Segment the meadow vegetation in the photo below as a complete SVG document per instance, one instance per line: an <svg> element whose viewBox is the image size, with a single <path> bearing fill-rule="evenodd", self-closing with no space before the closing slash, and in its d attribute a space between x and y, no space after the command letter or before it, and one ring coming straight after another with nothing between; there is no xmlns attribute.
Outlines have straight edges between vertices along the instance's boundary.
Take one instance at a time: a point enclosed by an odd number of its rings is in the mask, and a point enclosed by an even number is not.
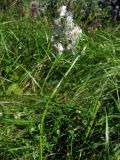
<svg viewBox="0 0 120 160"><path fill-rule="evenodd" d="M70 50L64 50L62 54L52 54L51 37L52 36L54 27L52 18L49 17L49 14L35 19L28 16L20 18L3 14L0 18L0 129L0 160L7 160L78 160L120 160L120 26L118 22L104 21L104 24L99 28L95 27L92 31L88 32L88 23L84 22L82 26L82 35L76 44L74 53ZM76 18L75 23L80 24L80 20Z"/></svg>

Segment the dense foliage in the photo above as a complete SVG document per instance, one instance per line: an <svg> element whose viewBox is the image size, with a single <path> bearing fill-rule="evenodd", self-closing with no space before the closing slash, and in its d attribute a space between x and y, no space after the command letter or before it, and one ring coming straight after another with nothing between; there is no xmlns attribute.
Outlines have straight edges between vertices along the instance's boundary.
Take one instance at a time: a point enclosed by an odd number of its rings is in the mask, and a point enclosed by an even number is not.
<svg viewBox="0 0 120 160"><path fill-rule="evenodd" d="M22 7L26 12L18 18L20 10L9 15L5 13L1 14L0 21L0 123L0 160L56 160L115 160L120 160L120 72L120 42L119 21L113 22L106 21L101 23L102 14L97 14L93 7L88 18L89 23L83 20L82 25L80 15L78 6L74 3L75 10L69 6L69 10L74 14L74 24L82 26L82 35L75 45L74 53L70 50L65 50L59 55L56 49L56 55L53 55L53 47L51 44L51 37L57 26L53 23L54 17L50 17L52 13L48 9L46 14L37 15L32 17L31 11L31 7L27 3ZM58 1L59 5L62 4L62 1ZM101 25L98 28L98 20Z"/></svg>

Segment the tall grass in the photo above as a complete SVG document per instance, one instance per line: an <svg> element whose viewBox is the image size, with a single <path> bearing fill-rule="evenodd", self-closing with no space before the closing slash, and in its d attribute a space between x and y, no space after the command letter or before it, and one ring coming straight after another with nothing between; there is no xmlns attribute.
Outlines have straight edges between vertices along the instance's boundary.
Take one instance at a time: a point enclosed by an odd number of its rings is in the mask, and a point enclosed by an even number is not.
<svg viewBox="0 0 120 160"><path fill-rule="evenodd" d="M120 41L120 34L116 27L111 26L89 33L83 28L83 35L76 47L75 56L70 52L66 52L59 57L53 57L50 42L51 28L51 24L47 18L40 20L33 21L28 18L23 18L22 20L8 19L0 21L0 104L1 136L0 140L1 148L0 156L2 160L33 159L42 159L46 160L51 159L85 160L89 159L96 160L107 159L120 160L120 122L120 104L119 100L120 86L120 49L119 45Z"/></svg>

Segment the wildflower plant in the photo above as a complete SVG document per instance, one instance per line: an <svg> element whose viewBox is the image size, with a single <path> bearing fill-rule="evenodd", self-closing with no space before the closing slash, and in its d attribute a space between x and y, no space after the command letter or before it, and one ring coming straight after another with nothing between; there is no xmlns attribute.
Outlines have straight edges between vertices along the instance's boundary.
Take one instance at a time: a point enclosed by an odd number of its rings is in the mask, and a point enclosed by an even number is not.
<svg viewBox="0 0 120 160"><path fill-rule="evenodd" d="M51 38L51 43L53 47L58 53L60 55L65 51L71 50L73 54L73 50L74 51L77 41L81 38L82 32L82 31L81 27L74 23L73 16L72 12L68 11L67 10L67 6L64 5L62 6L57 10L58 16L58 18L54 20L54 29L53 31L54 33ZM55 54L54 52L53 54Z"/></svg>

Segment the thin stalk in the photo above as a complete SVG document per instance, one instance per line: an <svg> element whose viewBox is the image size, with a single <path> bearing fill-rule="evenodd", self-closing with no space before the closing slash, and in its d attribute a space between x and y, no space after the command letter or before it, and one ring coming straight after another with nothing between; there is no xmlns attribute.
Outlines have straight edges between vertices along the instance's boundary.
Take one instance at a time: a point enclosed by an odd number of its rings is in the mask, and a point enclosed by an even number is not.
<svg viewBox="0 0 120 160"><path fill-rule="evenodd" d="M40 125L40 160L43 160L43 137L44 127L44 123L45 117L49 108L49 103L50 103L52 98L53 98L57 91L63 81L67 76L71 70L74 66L78 59L79 59L80 55L78 55L73 62L70 67L61 79L57 85L54 89L47 102L45 106L45 110L43 112Z"/></svg>

